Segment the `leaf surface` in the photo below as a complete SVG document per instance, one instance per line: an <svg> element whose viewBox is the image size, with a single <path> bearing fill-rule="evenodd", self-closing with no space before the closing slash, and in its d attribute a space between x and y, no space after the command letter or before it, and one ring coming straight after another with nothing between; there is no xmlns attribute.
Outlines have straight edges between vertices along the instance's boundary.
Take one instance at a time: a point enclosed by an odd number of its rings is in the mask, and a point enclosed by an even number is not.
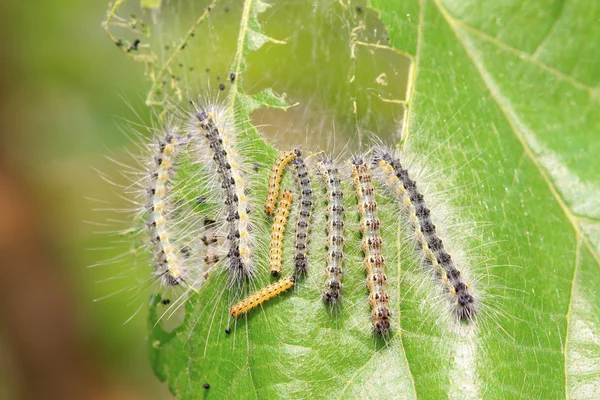
<svg viewBox="0 0 600 400"><path fill-rule="evenodd" d="M307 398L444 398L515 398L589 398L600 392L600 308L600 259L599 163L600 141L593 139L599 128L598 110L600 67L598 48L600 7L581 1L552 2L543 6L515 1L490 2L373 0L371 5L387 28L390 46L409 55L413 62L407 107L410 124L405 125L402 146L441 177L435 186L443 197L445 189L454 193L447 211L459 234L464 226L475 226L463 240L455 240L476 277L481 293L481 312L475 324L465 328L444 317L443 303L432 297L434 283L424 279L398 216L400 208L380 192L379 201L392 298L394 331L388 342L372 338L353 191L346 183L347 236L343 307L333 314L320 300L324 263L324 197L316 181L317 202L311 252L312 272L292 291L235 321L228 316L228 309L242 294L227 289L226 274L216 274L187 305L185 322L170 334L161 329L156 312L151 312L149 345L155 371L179 398L197 398L208 382L210 397L263 398L284 397ZM270 40L262 31L258 18L266 5L246 0L232 69L239 79L231 92L237 120L251 131L247 140L259 138L249 123L249 113L258 106L290 106L269 88L250 98L243 88L244 57ZM266 162L253 185L253 197L264 200L268 165L277 155L268 144L256 145L256 161ZM258 221L257 259L266 260L269 220ZM270 281L264 261L255 288Z"/></svg>

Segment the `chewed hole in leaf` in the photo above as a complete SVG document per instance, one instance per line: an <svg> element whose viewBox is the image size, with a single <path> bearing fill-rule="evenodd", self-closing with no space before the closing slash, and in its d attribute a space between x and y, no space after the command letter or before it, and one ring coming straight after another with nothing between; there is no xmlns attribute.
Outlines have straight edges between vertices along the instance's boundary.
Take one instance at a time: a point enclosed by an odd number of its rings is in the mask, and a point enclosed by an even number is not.
<svg viewBox="0 0 600 400"><path fill-rule="evenodd" d="M256 52L249 54L246 86L250 93L269 87L280 93L286 93L291 102L298 104L285 111L267 108L257 109L252 116L254 124L261 126L266 138L278 142L278 147L285 148L300 144L313 150L352 151L369 144L371 135L376 134L386 140L398 141L409 95L408 77L412 64L410 56L396 52L387 45L387 32L373 11L355 4L320 3L310 8L301 3L275 4L260 17L269 36L286 39L286 45L268 44Z"/></svg>

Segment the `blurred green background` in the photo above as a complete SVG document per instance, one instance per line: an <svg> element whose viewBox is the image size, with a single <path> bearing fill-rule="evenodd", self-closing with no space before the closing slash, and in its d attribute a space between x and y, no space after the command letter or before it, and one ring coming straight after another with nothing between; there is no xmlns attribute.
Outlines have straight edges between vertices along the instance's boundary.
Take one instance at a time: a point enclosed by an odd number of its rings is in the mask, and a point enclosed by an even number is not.
<svg viewBox="0 0 600 400"><path fill-rule="evenodd" d="M7 252L1 276L3 315L0 319L0 398L169 398L168 389L152 375L146 350L146 321L142 315L123 325L131 311L122 306L126 298L118 296L99 302L93 300L116 290L94 283L112 272L84 268L105 256L85 249L100 246L106 239L92 233L96 228L83 221L98 220L85 196L109 200L114 199L91 166L103 169L108 149L124 147L129 143L118 127L117 118L136 119L127 105L142 110L147 83L143 74L143 65L131 62L108 41L100 25L108 8L105 0L85 1L60 0L49 2L3 2L0 27L4 39L0 49L1 69L2 160L0 170L0 196L3 251Z"/></svg>

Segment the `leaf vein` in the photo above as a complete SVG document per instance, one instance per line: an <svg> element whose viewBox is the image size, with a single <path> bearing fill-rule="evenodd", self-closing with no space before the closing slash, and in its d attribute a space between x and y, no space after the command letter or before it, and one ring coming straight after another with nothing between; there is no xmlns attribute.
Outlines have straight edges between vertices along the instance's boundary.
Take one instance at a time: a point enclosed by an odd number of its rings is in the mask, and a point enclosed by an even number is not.
<svg viewBox="0 0 600 400"><path fill-rule="evenodd" d="M455 27L458 26L478 36L482 39L495 45L501 49L507 51L520 57L544 70L548 71L557 77L570 83L574 86L592 93L598 91L598 87L594 87L580 81L564 72L561 71L542 62L536 57L524 51L511 46L486 33L451 16L445 8L440 4L438 0L435 0L436 5L440 10L449 24L456 33ZM462 44L462 39L459 39Z"/></svg>

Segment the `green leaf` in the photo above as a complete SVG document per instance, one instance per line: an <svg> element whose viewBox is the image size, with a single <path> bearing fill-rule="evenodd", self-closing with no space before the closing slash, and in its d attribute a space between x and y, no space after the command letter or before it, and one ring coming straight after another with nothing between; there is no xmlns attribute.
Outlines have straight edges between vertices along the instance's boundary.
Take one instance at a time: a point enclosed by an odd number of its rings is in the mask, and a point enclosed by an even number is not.
<svg viewBox="0 0 600 400"><path fill-rule="evenodd" d="M170 334L163 330L153 306L149 322L151 359L156 372L179 398L199 398L203 392L216 398L314 398L514 398L591 398L600 393L600 292L600 228L599 163L600 142L593 137L600 129L597 116L600 72L598 5L580 1L539 3L532 2L417 1L373 0L371 5L387 28L390 46L413 59L407 111L409 121L402 136L404 149L425 159L430 169L442 177L440 191L457 188L449 211L459 223L486 225L463 240L465 251L485 260L475 272L481 274L477 286L486 292L477 322L461 327L443 317L444 310L430 298L432 291L415 264L410 243L398 222L399 206L379 193L393 312L393 334L387 343L371 335L353 193L346 183L347 237L343 306L336 314L329 311L320 300L324 263L323 194L317 189L311 274L294 289L237 321L229 319L228 309L242 294L227 288L226 274L217 272L186 306L186 319ZM249 128L249 113L258 106L288 107L270 89L250 97L242 86L246 55L271 40L262 32L258 17L265 4L245 1L232 69L237 78L229 96L238 120ZM258 260L266 260L269 220L258 222ZM266 169L260 169L252 194L258 200L266 198ZM270 164L277 155L268 145L255 144L257 160ZM263 261L253 289L271 281ZM260 137L252 128L248 139Z"/></svg>

